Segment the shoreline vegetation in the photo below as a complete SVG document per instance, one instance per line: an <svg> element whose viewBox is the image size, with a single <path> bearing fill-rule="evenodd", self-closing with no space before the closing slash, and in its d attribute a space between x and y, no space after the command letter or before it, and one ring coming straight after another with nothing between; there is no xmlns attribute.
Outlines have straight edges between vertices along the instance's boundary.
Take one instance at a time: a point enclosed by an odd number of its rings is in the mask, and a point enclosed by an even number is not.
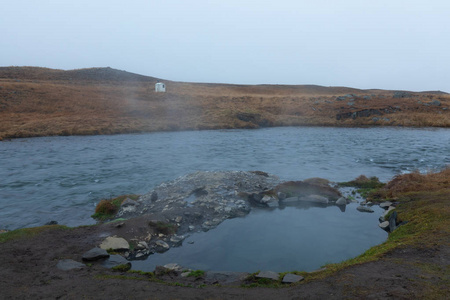
<svg viewBox="0 0 450 300"><path fill-rule="evenodd" d="M93 135L152 132L163 131L199 130L256 128L282 126L315 126L350 127L385 126L428 127L450 127L450 94L438 91L421 92L393 91L375 89L365 90L342 87L327 87L312 85L245 85L174 82L108 68L93 68L67 71L34 67L0 67L0 139L48 136ZM166 93L155 93L155 83L159 81L165 82L167 89Z"/></svg>
<svg viewBox="0 0 450 300"><path fill-rule="evenodd" d="M300 283L287 285L281 283L282 272L279 280L262 280L251 273L238 287L207 283L204 271L198 271L199 276L182 277L168 271L160 273L107 269L90 264L87 268L74 271L59 271L55 266L59 259L79 259L81 254L99 242L101 234L118 227L117 222L72 228L56 225L22 229L0 234L0 258L6 263L0 270L0 276L5 279L0 285L5 295L23 296L26 291L23 287L30 287L30 274L39 273L41 277L37 284L31 280L32 288L40 295L54 296L58 293L67 296L69 285L71 295L98 297L91 294L101 285L105 294L120 297L136 292L133 296L137 298L155 296L194 298L200 296L230 298L267 296L266 297L290 298L300 295L307 299L328 297L337 299L374 297L378 298L419 299L444 299L450 291L449 276L450 208L450 167L439 172L426 174L414 173L399 175L386 184L379 182L377 178L361 176L342 185L364 189L367 194L367 201L378 203L389 201L393 203L399 223L403 224L390 233L385 242L371 248L359 256L340 263L328 264L318 272L308 272L285 270L305 278ZM134 223L121 220L120 227L132 229ZM17 270L26 270L26 274L21 277L16 274ZM265 287L263 289L248 287ZM104 293L100 298L106 297Z"/></svg>

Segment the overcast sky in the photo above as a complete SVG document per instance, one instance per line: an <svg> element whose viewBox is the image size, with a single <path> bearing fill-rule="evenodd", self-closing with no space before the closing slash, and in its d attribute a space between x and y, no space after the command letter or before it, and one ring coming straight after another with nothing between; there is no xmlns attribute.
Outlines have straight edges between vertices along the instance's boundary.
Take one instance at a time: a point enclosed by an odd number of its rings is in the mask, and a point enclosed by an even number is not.
<svg viewBox="0 0 450 300"><path fill-rule="evenodd" d="M72 69L107 66L136 73L177 81L254 84L309 84L420 91L427 90L442 90L450 93L450 0L307 0L252 1L176 0L143 1L88 0L67 1L59 0L11 0L2 2L0 21L0 66L36 66L61 69Z"/></svg>

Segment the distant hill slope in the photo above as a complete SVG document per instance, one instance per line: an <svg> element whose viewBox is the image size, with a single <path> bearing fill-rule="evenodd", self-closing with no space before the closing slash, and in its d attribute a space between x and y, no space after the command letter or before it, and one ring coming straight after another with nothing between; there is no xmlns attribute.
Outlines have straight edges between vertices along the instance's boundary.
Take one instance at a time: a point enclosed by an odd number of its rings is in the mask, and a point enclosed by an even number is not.
<svg viewBox="0 0 450 300"><path fill-rule="evenodd" d="M235 128L253 128L277 126L416 126L450 127L450 95L442 92L417 92L378 90L365 90L343 87L328 87L313 85L246 85L176 82L165 80L167 92L156 94L154 84L160 79L108 68L92 68L66 71L34 67L0 67L0 139L7 138L56 135L113 134L118 133Z"/></svg>
<svg viewBox="0 0 450 300"><path fill-rule="evenodd" d="M34 67L0 67L0 78L5 78L23 80L70 80L93 81L138 81L155 82L159 79L146 76L115 69L109 67L101 68L91 68L71 70L66 71L53 69Z"/></svg>

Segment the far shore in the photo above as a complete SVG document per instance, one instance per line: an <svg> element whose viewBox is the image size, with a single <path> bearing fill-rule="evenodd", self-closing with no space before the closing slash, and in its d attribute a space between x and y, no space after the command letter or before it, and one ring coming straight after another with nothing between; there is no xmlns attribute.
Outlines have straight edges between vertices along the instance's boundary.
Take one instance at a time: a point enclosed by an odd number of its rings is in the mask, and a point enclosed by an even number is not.
<svg viewBox="0 0 450 300"><path fill-rule="evenodd" d="M441 91L419 92L376 90L364 90L342 87L326 87L310 85L244 85L187 83L164 80L167 92L155 92L155 84L159 79L107 68L97 68L65 71L31 67L0 67L0 139L48 136L95 135L157 132L191 130L244 129L285 126L369 127L374 126L425 127L450 127L450 95Z"/></svg>

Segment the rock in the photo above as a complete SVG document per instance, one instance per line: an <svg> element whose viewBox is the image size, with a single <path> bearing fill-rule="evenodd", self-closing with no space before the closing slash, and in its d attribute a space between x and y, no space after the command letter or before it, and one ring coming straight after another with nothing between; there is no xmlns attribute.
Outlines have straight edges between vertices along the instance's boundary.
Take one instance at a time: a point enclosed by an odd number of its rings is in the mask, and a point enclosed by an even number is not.
<svg viewBox="0 0 450 300"><path fill-rule="evenodd" d="M171 263L164 265L164 269L165 268L169 270L177 271L181 271L184 269L181 266L175 263Z"/></svg>
<svg viewBox="0 0 450 300"><path fill-rule="evenodd" d="M274 197L268 195L264 195L260 202L263 204L267 205L269 207L277 207L279 206L278 199L277 199Z"/></svg>
<svg viewBox="0 0 450 300"><path fill-rule="evenodd" d="M117 223L115 226L116 228L120 228L124 226L126 224L124 222L119 222L121 223Z"/></svg>
<svg viewBox="0 0 450 300"><path fill-rule="evenodd" d="M395 209L395 207L391 206L389 206L387 210L380 216L379 221L382 222L387 220L385 218L386 216L390 211Z"/></svg>
<svg viewBox="0 0 450 300"><path fill-rule="evenodd" d="M59 223L56 221L50 221L44 224L45 225L56 225Z"/></svg>
<svg viewBox="0 0 450 300"><path fill-rule="evenodd" d="M142 250L149 249L149 248L148 244L144 241L140 241L136 246L135 249L138 250Z"/></svg>
<svg viewBox="0 0 450 300"><path fill-rule="evenodd" d="M183 218L180 216L176 216L178 217L175 217L174 221L177 223L181 223Z"/></svg>
<svg viewBox="0 0 450 300"><path fill-rule="evenodd" d="M181 242L186 238L183 236L177 236L175 235L170 238L170 242L172 242L175 246L179 246L183 243Z"/></svg>
<svg viewBox="0 0 450 300"><path fill-rule="evenodd" d="M368 207L363 206L359 206L358 205L357 210L361 212L373 213L374 211L374 210Z"/></svg>
<svg viewBox="0 0 450 300"><path fill-rule="evenodd" d="M219 283L222 285L232 285L230 284L238 285L242 283L250 274L245 272L240 272L218 271L209 271L205 273L207 281L210 282L215 283Z"/></svg>
<svg viewBox="0 0 450 300"><path fill-rule="evenodd" d="M389 231L392 232L397 228L397 213L395 210L389 217Z"/></svg>
<svg viewBox="0 0 450 300"><path fill-rule="evenodd" d="M392 205L392 202L388 201L384 201L386 202L383 202L379 204L380 208L387 209Z"/></svg>
<svg viewBox="0 0 450 300"><path fill-rule="evenodd" d="M403 91L398 91L394 93L393 97L396 98L407 98L412 96L411 94Z"/></svg>
<svg viewBox="0 0 450 300"><path fill-rule="evenodd" d="M340 206L348 204L347 203L347 202L346 198L342 197L340 198L336 201L336 205L340 205Z"/></svg>
<svg viewBox="0 0 450 300"><path fill-rule="evenodd" d="M380 228L388 232L390 231L389 229L389 225L390 225L389 221L383 221L385 222L381 222L379 225Z"/></svg>
<svg viewBox="0 0 450 300"><path fill-rule="evenodd" d="M254 277L259 278L265 278L273 280L278 280L279 278L279 273L278 273L271 271L262 271L258 273L259 274Z"/></svg>
<svg viewBox="0 0 450 300"><path fill-rule="evenodd" d="M342 195L338 190L332 187L325 183L325 181L318 178L314 178L303 181L289 181L278 185L275 189L276 192L282 192L287 194L291 197L295 197L306 198L307 201L320 202L328 202L328 200L335 201L339 199ZM324 197L317 201L318 200L317 196Z"/></svg>
<svg viewBox="0 0 450 300"><path fill-rule="evenodd" d="M161 266L156 266L156 267L154 271L155 276L160 277L160 276L169 275L177 276L178 275L178 271L168 269L168 268Z"/></svg>
<svg viewBox="0 0 450 300"><path fill-rule="evenodd" d="M131 268L131 262L130 262L126 259L120 255L110 255L110 257L102 262L101 265L102 266L106 268L112 268L121 265L129 265Z"/></svg>
<svg viewBox="0 0 450 300"><path fill-rule="evenodd" d="M181 275L180 276L184 278L190 276L188 275L192 272L189 271L181 273Z"/></svg>
<svg viewBox="0 0 450 300"><path fill-rule="evenodd" d="M328 198L324 197L325 196L315 195L308 195L310 196L300 197L299 196L299 201L304 201L318 203L328 204L329 202Z"/></svg>
<svg viewBox="0 0 450 300"><path fill-rule="evenodd" d="M129 198L127 198L122 202L121 207L134 206L138 206L139 204L140 203L136 201Z"/></svg>
<svg viewBox="0 0 450 300"><path fill-rule="evenodd" d="M191 232L192 231L195 229L195 226L191 225L190 224L188 228Z"/></svg>
<svg viewBox="0 0 450 300"><path fill-rule="evenodd" d="M282 192L278 192L277 195L279 200L283 200L287 198L285 197L287 197L285 193Z"/></svg>
<svg viewBox="0 0 450 300"><path fill-rule="evenodd" d="M304 277L299 275L291 274L289 274L289 273L285 275L282 280L282 283L294 283L299 282L304 279Z"/></svg>
<svg viewBox="0 0 450 300"><path fill-rule="evenodd" d="M438 100L433 100L433 101L429 103L432 105L437 106L441 106L441 102Z"/></svg>
<svg viewBox="0 0 450 300"><path fill-rule="evenodd" d="M9 232L9 230L4 229L0 229L0 234Z"/></svg>
<svg viewBox="0 0 450 300"><path fill-rule="evenodd" d="M157 192L153 191L151 194L150 199L152 202L156 202L154 201L158 200L158 196Z"/></svg>
<svg viewBox="0 0 450 300"><path fill-rule="evenodd" d="M110 256L107 252L106 250L96 247L92 249L83 254L82 259L85 261L93 261L98 260L103 258L107 258Z"/></svg>
<svg viewBox="0 0 450 300"><path fill-rule="evenodd" d="M156 247L156 251L162 253L160 252L164 252L170 249L170 246L165 242L161 240L157 240L155 243Z"/></svg>
<svg viewBox="0 0 450 300"><path fill-rule="evenodd" d="M85 267L86 266L82 263L69 259L63 259L58 262L56 266L59 269L65 271L76 269L80 269Z"/></svg>
<svg viewBox="0 0 450 300"><path fill-rule="evenodd" d="M115 251L125 251L130 249L129 243L124 239L119 237L108 237L100 244L100 248L103 249L107 250L111 249Z"/></svg>

